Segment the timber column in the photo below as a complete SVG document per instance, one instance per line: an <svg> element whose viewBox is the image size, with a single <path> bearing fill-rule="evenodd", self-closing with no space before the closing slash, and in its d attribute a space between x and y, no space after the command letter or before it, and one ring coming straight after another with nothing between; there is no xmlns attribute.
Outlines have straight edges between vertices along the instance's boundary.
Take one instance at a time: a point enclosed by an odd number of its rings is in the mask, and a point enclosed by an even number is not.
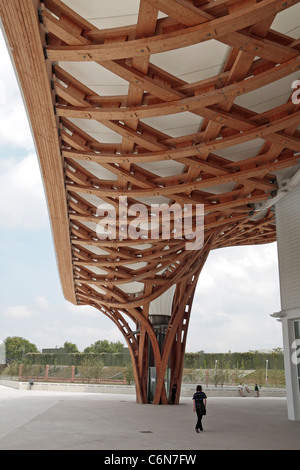
<svg viewBox="0 0 300 470"><path fill-rule="evenodd" d="M276 205L276 223L278 247L279 272L280 276L281 312L272 315L275 317L279 317L282 323L283 342L288 414L289 419L295 421L300 421L300 319L300 181L296 186L291 188L290 183L291 180L281 181L281 187L287 186L287 193Z"/></svg>

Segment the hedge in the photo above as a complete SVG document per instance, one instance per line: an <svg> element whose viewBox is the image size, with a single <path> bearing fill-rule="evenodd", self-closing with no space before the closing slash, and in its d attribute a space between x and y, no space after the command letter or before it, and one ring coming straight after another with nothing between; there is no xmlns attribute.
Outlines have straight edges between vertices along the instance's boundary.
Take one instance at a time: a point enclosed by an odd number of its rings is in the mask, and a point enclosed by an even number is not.
<svg viewBox="0 0 300 470"><path fill-rule="evenodd" d="M218 368L238 369L253 370L262 369L266 367L266 362L268 359L268 368L283 370L284 368L283 354L278 352L274 353L262 353L249 351L251 352L219 353L205 353L201 352L193 353L185 353L184 367L194 369L214 369L217 364ZM98 358L103 361L104 366L126 366L132 362L128 351L121 353L102 353L97 355L93 353L72 353L68 354L28 353L26 356L26 362L33 365L71 365L80 366L85 359L91 359Z"/></svg>
<svg viewBox="0 0 300 470"><path fill-rule="evenodd" d="M216 365L219 368L237 369L254 370L266 368L266 362L268 359L268 369L277 369L284 370L284 361L282 353L267 353L251 352L219 353L186 353L185 355L184 368L201 369L214 369Z"/></svg>
<svg viewBox="0 0 300 470"><path fill-rule="evenodd" d="M38 353L28 353L25 358L27 363L34 365L51 365L80 366L84 360L97 358L102 360L105 366L126 366L130 361L128 354L120 353L102 353L98 354L90 353L64 353L60 354Z"/></svg>

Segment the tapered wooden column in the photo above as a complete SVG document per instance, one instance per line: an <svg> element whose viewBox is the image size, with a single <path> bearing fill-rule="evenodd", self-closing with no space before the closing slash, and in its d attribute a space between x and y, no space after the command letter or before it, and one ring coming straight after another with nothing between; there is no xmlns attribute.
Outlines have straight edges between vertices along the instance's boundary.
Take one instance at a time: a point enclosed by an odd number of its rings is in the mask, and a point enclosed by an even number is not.
<svg viewBox="0 0 300 470"><path fill-rule="evenodd" d="M153 400L153 404L166 403L171 400L171 393L174 383L177 387L176 392L175 403L178 403L180 394L186 341L190 316L192 307L195 290L199 276L202 270L214 241L215 236L210 236L205 242L204 246L201 251L192 254L190 263L187 264L187 271L189 274L184 281L177 283L173 304L173 309L163 346L161 364L157 376L157 383L155 395ZM167 399L164 384L164 377L169 360L171 363L171 370L170 393L169 400Z"/></svg>

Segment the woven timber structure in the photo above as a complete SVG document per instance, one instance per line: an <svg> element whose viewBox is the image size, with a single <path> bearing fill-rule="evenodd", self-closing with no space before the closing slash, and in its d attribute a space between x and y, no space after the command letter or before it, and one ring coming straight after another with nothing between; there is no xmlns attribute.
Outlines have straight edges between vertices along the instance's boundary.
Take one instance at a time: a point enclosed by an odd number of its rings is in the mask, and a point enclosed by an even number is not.
<svg viewBox="0 0 300 470"><path fill-rule="evenodd" d="M297 169L300 146L300 104L292 98L291 84L300 68L300 41L271 27L277 16L293 12L298 0L140 0L135 23L101 29L84 15L85 6L90 2L50 0L0 0L0 15L29 115L47 197L61 282L66 299L75 304L94 306L111 319L123 334L131 353L138 403L149 403L149 365L156 368L155 388L151 400L156 405L169 403L172 386L177 383L176 403L179 398L185 347L194 294L198 279L210 250L231 246L268 243L277 240L272 199L280 189L276 174L285 169ZM137 239L122 239L119 232L115 240L100 239L96 229L99 219L96 207L103 202L119 211L120 197L127 198L128 204L157 200L181 204L204 204L204 243L200 250L187 250L184 240L171 237L167 239L146 237ZM156 56L172 51L173 57L184 48L203 46L209 52L212 42L227 49L222 65L204 78L186 80L165 67L156 65ZM290 86L273 96L286 94L284 100L257 112L243 104L242 97L268 89L283 80ZM125 94L101 94L100 87L93 87L104 70L123 80L127 88ZM183 122L190 117L197 125L193 131L174 135L150 123L175 117ZM170 314L153 315L151 304L172 291ZM88 128L91 123L105 127L115 139L100 140ZM90 70L95 71L90 80L80 78ZM107 2L99 1L98 17ZM167 390L165 379L166 370L171 371ZM259 143L253 152L252 142Z"/></svg>

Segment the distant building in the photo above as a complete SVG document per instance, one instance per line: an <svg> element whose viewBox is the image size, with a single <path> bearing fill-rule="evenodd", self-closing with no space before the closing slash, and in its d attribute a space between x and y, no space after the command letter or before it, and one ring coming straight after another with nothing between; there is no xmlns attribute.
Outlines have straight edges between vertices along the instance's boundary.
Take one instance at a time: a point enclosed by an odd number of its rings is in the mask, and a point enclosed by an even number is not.
<svg viewBox="0 0 300 470"><path fill-rule="evenodd" d="M48 349L42 349L42 354L65 354L66 352L64 348L52 348Z"/></svg>

